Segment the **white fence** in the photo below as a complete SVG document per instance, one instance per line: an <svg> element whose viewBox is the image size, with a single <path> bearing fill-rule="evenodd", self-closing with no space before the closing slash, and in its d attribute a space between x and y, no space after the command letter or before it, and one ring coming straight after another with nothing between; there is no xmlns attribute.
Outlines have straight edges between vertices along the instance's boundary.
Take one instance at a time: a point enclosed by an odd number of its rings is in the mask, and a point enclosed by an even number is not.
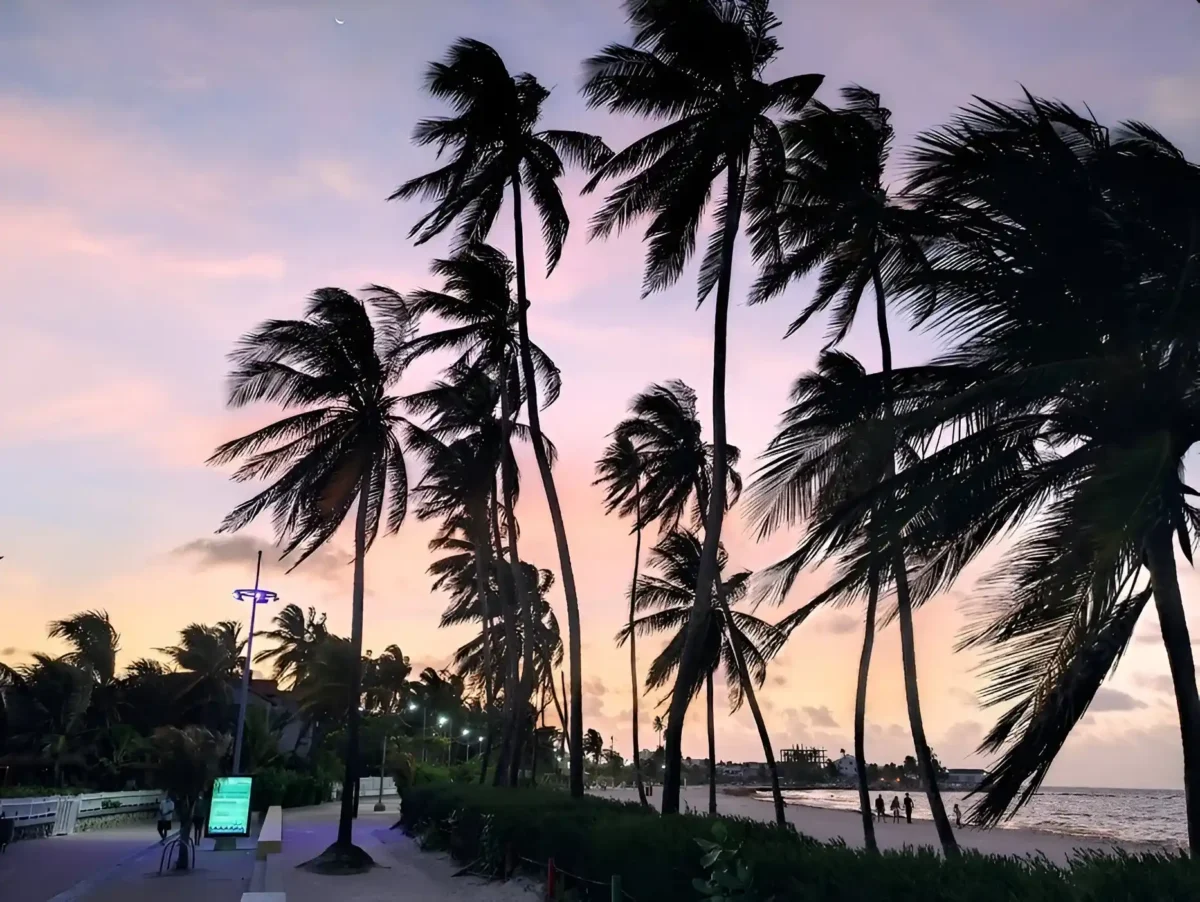
<svg viewBox="0 0 1200 902"><path fill-rule="evenodd" d="M79 820L100 816L154 810L163 794L158 790L136 790L132 791L31 798L0 799L0 812L13 821L16 829L49 824L53 824L52 835L66 835L74 833Z"/></svg>

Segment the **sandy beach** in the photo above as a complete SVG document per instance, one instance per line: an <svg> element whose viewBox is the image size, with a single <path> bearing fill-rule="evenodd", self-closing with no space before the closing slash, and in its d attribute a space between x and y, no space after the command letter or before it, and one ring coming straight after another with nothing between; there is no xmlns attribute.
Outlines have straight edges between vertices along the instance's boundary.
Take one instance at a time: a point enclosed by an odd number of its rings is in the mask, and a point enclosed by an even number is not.
<svg viewBox="0 0 1200 902"><path fill-rule="evenodd" d="M1132 853L1165 848L1146 844L1120 843L1032 830L999 828L988 830L965 828L957 831L960 845L983 853L1019 857L1040 855L1056 863L1065 863L1074 851L1084 849L1110 851L1119 848ZM863 846L862 821L857 813L793 804L788 804L786 811L787 819L800 833L822 841L841 839L851 846ZM939 844L932 821L916 820L910 825L902 821L898 825L890 822L876 823L876 837L881 849L927 846L937 848ZM770 801L718 790L718 814L768 821L774 817ZM702 813L707 810L708 790L703 786L689 786L683 792L683 799L693 812ZM637 801L635 789L610 789L596 792L599 796L627 801ZM653 803L659 799L657 786Z"/></svg>

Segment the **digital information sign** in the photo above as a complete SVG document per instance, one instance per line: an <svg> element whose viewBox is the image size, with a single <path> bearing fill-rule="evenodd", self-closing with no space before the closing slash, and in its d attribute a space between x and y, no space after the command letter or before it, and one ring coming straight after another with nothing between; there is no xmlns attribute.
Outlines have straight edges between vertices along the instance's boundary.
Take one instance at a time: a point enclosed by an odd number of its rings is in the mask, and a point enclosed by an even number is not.
<svg viewBox="0 0 1200 902"><path fill-rule="evenodd" d="M210 801L207 833L211 836L249 836L252 776L218 777L214 783Z"/></svg>

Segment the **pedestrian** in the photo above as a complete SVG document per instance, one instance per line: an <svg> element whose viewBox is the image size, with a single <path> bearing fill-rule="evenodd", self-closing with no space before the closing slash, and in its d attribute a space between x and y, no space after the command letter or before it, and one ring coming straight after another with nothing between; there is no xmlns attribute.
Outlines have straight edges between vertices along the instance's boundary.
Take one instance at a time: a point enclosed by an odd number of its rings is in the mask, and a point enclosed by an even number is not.
<svg viewBox="0 0 1200 902"><path fill-rule="evenodd" d="M164 844L171 828L174 815L175 807L174 803L169 796L164 796L159 802L157 814L157 829L160 836L160 845Z"/></svg>
<svg viewBox="0 0 1200 902"><path fill-rule="evenodd" d="M955 819L956 827L960 828L962 827L961 810L959 804L955 803L953 807L953 812Z"/></svg>
<svg viewBox="0 0 1200 902"><path fill-rule="evenodd" d="M193 818L192 823L194 834L194 845L198 845L203 835L204 829L208 814L209 802L202 791L197 799L193 811Z"/></svg>
<svg viewBox="0 0 1200 902"><path fill-rule="evenodd" d="M15 829L14 821L8 818L0 807L0 853L6 852L8 846L12 839Z"/></svg>
<svg viewBox="0 0 1200 902"><path fill-rule="evenodd" d="M885 804L881 792L877 797L875 805L877 820L884 821L886 818Z"/></svg>
<svg viewBox="0 0 1200 902"><path fill-rule="evenodd" d="M900 818L900 803L897 796L893 796L890 806L894 823L898 823Z"/></svg>
<svg viewBox="0 0 1200 902"><path fill-rule="evenodd" d="M903 804L905 812L907 823L912 824L912 815L914 804L909 794L906 791Z"/></svg>

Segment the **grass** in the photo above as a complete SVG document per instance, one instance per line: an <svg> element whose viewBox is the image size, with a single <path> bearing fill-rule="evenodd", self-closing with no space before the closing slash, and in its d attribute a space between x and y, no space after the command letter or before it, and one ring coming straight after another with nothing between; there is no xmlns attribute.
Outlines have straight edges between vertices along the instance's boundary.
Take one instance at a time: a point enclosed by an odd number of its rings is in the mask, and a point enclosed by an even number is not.
<svg viewBox="0 0 1200 902"><path fill-rule="evenodd" d="M560 869L603 885L620 873L626 894L639 902L669 902L700 899L693 882L706 876L697 839L711 840L713 820L695 815L662 817L639 806L590 797L575 801L563 793L544 789L499 789L483 786L445 783L410 787L404 790L401 825L431 848L447 850L458 861L495 876L514 864L540 874L551 857ZM1042 860L1026 861L968 852L950 861L930 851L891 851L876 855L838 843L825 844L755 821L724 818L729 844L740 846L740 858L752 868L761 900L901 902L1168 902L1200 899L1200 861L1165 854L1115 855L1082 854L1064 868ZM609 899L606 888L573 883L581 900Z"/></svg>

